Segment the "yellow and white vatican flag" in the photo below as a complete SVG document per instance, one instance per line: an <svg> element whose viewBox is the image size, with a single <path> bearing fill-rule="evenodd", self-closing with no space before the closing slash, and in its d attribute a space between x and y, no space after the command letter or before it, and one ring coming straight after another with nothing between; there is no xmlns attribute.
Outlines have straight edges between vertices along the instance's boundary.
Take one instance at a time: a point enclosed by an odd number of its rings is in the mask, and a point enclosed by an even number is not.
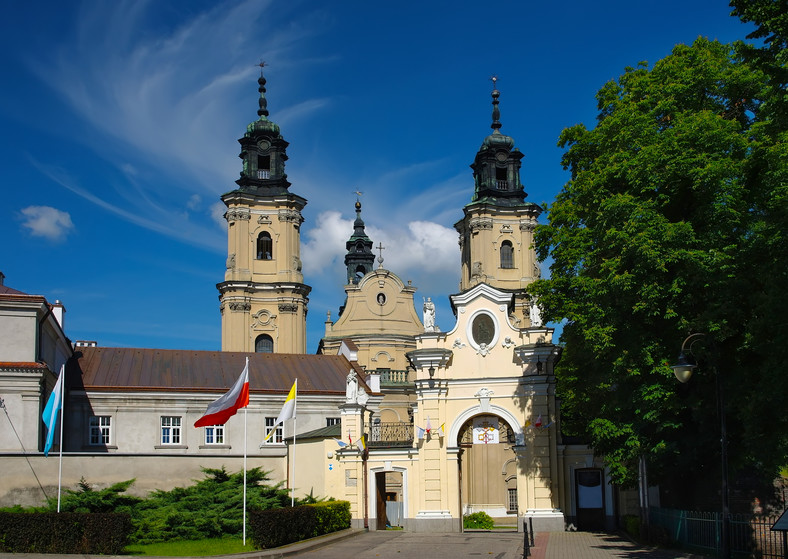
<svg viewBox="0 0 788 559"><path fill-rule="evenodd" d="M297 379L296 379L273 426L263 441L266 442L275 433L277 425L285 423L283 422L290 419L295 419L296 413Z"/></svg>

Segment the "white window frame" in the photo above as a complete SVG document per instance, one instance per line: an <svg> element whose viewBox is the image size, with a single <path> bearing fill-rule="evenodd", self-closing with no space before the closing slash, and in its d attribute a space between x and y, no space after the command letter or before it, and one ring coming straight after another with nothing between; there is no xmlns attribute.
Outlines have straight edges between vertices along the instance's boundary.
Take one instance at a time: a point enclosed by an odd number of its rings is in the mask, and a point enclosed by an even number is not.
<svg viewBox="0 0 788 559"><path fill-rule="evenodd" d="M89 419L89 423L88 444L91 446L107 446L111 444L111 416L91 416Z"/></svg>
<svg viewBox="0 0 788 559"><path fill-rule="evenodd" d="M160 427L160 445L167 446L182 445L182 416L161 416Z"/></svg>
<svg viewBox="0 0 788 559"><path fill-rule="evenodd" d="M204 431L204 444L208 446L225 445L225 425L214 425L212 426L205 426Z"/></svg>
<svg viewBox="0 0 788 559"><path fill-rule="evenodd" d="M268 445L279 445L283 444L283 426L281 423L277 425L274 435L269 438L267 438L276 421L276 417L266 417L265 420L264 439L264 443Z"/></svg>
<svg viewBox="0 0 788 559"><path fill-rule="evenodd" d="M326 417L326 426L329 427L335 425L340 425L341 423L341 418L339 417Z"/></svg>

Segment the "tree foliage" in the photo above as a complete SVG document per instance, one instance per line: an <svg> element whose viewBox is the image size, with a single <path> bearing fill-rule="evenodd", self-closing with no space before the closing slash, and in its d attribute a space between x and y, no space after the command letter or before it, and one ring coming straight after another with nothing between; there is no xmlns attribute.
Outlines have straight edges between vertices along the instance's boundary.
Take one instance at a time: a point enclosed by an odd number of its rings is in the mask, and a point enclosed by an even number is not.
<svg viewBox="0 0 788 559"><path fill-rule="evenodd" d="M169 491L155 491L137 506L137 514L133 519L136 530L133 538L136 543L153 543L162 541L183 540L241 535L243 527L243 472L229 474L224 467L220 469L204 468L205 478L188 487L173 489ZM270 486L263 484L268 474L259 468L247 469L247 508L260 510L290 505L290 496L280 485Z"/></svg>
<svg viewBox="0 0 788 559"><path fill-rule="evenodd" d="M731 465L771 474L787 462L786 417L776 400L785 397L788 387L781 369L786 357L786 244L788 164L785 133L771 108L786 91L762 55L755 64L746 44L726 45L700 38L691 45L677 45L669 56L652 65L641 63L598 91L598 122L592 130L581 124L564 130L559 141L571 178L549 208L548 224L538 227L535 240L540 260L552 258L551 277L532 284L548 320L566 322L562 338L565 349L557 370L566 433L584 436L606 459L616 482L631 486L636 478L638 457L647 456L653 481L676 477L676 472L689 472L689 476L707 477L719 462L719 421L716 415L714 381L710 367L702 367L689 386L678 385L668 364L674 361L681 341L689 332L703 332L716 342L714 352L697 352L701 359L714 360L727 386Z"/></svg>
<svg viewBox="0 0 788 559"><path fill-rule="evenodd" d="M177 487L168 491L156 490L143 499L125 493L135 483L133 479L117 483L97 491L83 477L75 490L66 490L61 500L61 511L85 513L124 512L131 516L134 529L129 542L144 544L168 541L214 538L241 535L243 528L243 472L230 473L223 467L219 469L203 468L205 478L187 487ZM268 473L258 468L247 469L247 510L261 510L290 506L291 498L288 492L281 488L281 484L267 486ZM296 504L319 503L325 499L313 497L311 493L302 500L296 500ZM20 507L5 509L11 512L42 512L46 509L34 508L25 510ZM49 499L47 511L55 512L57 505L57 499Z"/></svg>

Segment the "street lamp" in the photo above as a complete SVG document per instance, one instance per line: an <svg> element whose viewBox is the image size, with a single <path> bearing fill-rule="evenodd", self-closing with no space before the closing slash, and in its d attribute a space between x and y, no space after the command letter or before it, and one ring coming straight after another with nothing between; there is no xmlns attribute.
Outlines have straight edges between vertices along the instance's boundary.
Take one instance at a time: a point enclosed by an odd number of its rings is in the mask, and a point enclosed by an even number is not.
<svg viewBox="0 0 788 559"><path fill-rule="evenodd" d="M721 487L722 509L721 543L720 547L722 559L730 559L731 555L730 544L730 524L728 484L727 433L725 417L725 409L722 378L718 371L716 363L718 356L717 348L712 338L711 343L711 363L716 385L716 399L720 421L721 463ZM687 383L692 375L693 371L697 366L687 354L694 356L692 349L694 343L707 336L703 333L694 333L687 337L682 344L677 363L671 366L677 379L682 383Z"/></svg>

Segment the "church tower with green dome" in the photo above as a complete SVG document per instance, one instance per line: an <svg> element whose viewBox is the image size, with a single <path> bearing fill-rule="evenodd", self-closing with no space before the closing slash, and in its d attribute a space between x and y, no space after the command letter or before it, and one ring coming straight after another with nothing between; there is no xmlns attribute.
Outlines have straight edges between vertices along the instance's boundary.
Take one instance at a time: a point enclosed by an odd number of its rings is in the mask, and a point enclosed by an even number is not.
<svg viewBox="0 0 788 559"><path fill-rule="evenodd" d="M472 165L474 184L474 192L471 202L463 208L465 217L454 225L458 232L461 251L461 270L460 291L465 291L481 283L516 294L512 318L516 327L540 326L537 312L531 312L531 304L524 292L525 287L539 277L539 269L533 245L533 233L541 210L538 205L526 201L526 193L520 179L522 153L515 146L514 139L501 133L499 101L500 93L494 85L498 78L493 78L492 105L492 133L484 139Z"/></svg>
<svg viewBox="0 0 788 559"><path fill-rule="evenodd" d="M227 207L225 215L228 225L228 252L224 281L218 284L222 325L222 351L247 352L306 353L306 320L308 297L311 288L303 283L300 254L300 229L303 218L301 213L307 202L304 198L290 192L285 168L287 143L282 136L278 125L268 119L266 91L261 62L259 83L258 119L248 125L245 134L239 140L243 167L235 189L222 195L221 199Z"/></svg>

